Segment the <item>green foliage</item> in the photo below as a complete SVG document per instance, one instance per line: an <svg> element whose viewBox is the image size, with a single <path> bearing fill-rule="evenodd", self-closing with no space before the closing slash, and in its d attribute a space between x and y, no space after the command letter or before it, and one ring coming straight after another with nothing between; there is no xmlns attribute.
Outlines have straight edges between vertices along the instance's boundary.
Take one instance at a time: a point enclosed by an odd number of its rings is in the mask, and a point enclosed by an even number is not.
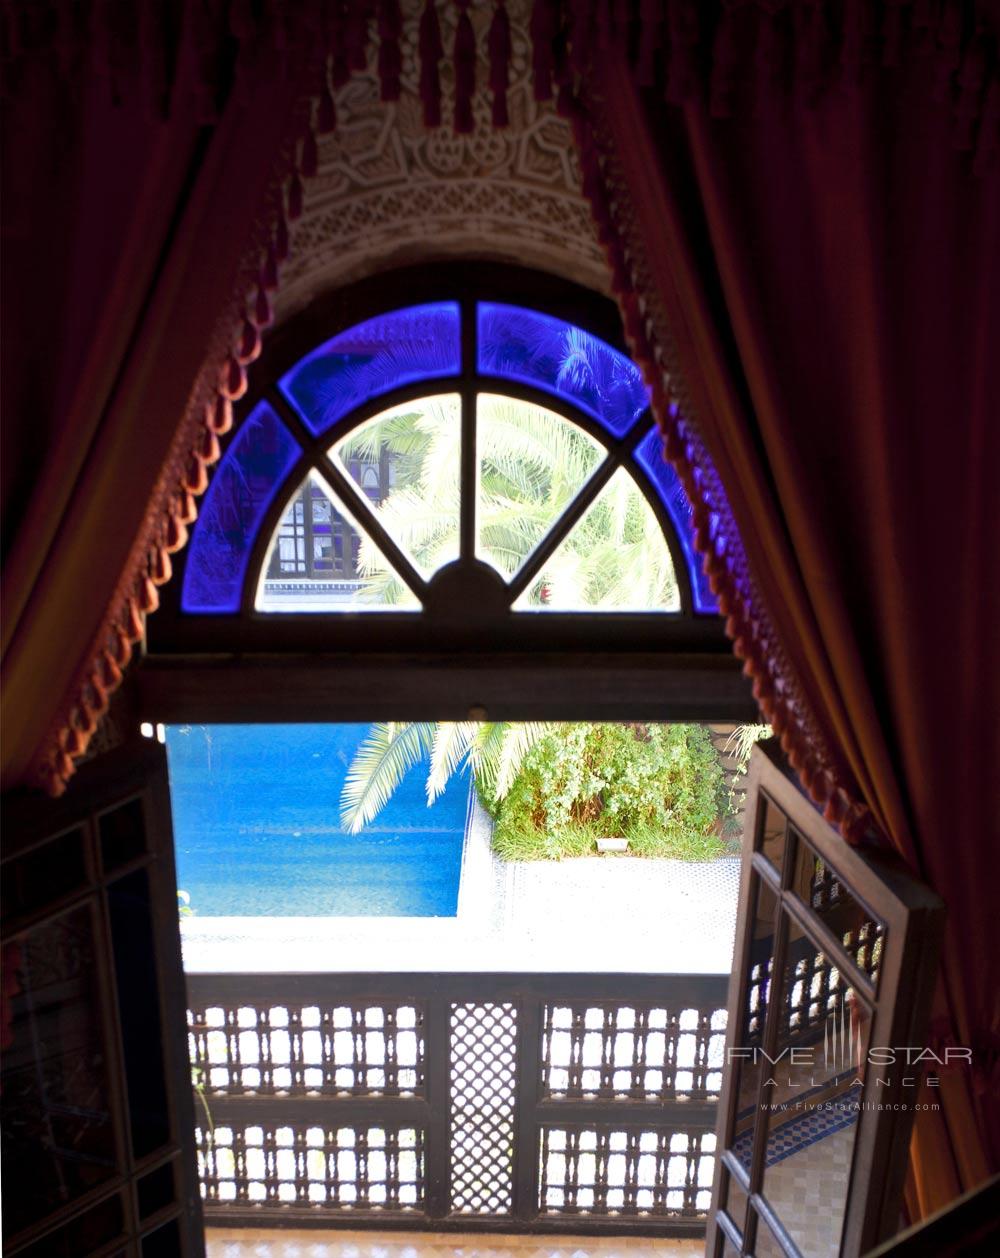
<svg viewBox="0 0 1000 1258"><path fill-rule="evenodd" d="M433 804L454 774L470 768L477 784L491 798L500 799L508 791L528 750L554 727L550 722L440 722L432 723L375 723L371 728L350 765L341 798L341 821L354 834L380 813L413 764L430 760L426 790L428 805Z"/></svg>
<svg viewBox="0 0 1000 1258"><path fill-rule="evenodd" d="M628 837L631 851L639 855L708 860L724 851L717 834L727 806L724 775L707 729L691 725L568 724L555 726L526 753L519 773L506 796L498 799L480 786L480 796L494 819L494 848L506 859L549 859L590 853L595 837Z"/></svg>
<svg viewBox="0 0 1000 1258"><path fill-rule="evenodd" d="M771 736L772 730L769 724L745 724L736 727L728 738L725 747L726 753L735 754L737 762L737 769L739 774L745 774L749 766L751 754L756 743Z"/></svg>

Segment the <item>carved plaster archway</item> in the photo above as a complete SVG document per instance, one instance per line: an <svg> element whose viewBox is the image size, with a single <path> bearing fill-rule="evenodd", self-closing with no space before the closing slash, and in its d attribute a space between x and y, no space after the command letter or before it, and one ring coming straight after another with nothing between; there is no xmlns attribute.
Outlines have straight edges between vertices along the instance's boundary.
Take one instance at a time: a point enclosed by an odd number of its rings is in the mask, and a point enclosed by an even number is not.
<svg viewBox="0 0 1000 1258"><path fill-rule="evenodd" d="M336 94L337 130L319 139L319 173L306 184L303 216L293 225L291 254L284 268L275 312L279 321L289 318L322 293L390 267L434 260L464 258L514 263L553 273L606 294L610 288L610 275L581 186L581 175L568 121L558 116L553 101L536 102L532 85L528 0L509 0L511 52L508 94L509 126L500 131L491 124L489 93L474 96L475 128L469 135L453 133L453 66L449 57L441 61L442 126L428 131L423 122L416 47L423 0L403 0L401 97L398 102L381 102L376 48L370 51L367 72L356 75ZM478 50L477 83L487 83L489 72L487 37L491 11L487 6L470 9ZM441 12L443 45L449 49L454 43L454 9L447 7Z"/></svg>

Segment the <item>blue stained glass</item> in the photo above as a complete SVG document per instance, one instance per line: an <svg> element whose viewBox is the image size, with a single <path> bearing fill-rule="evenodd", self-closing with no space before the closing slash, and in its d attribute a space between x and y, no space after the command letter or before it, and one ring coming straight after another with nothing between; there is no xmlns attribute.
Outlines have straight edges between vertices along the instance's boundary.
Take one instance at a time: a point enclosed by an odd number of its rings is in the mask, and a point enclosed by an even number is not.
<svg viewBox="0 0 1000 1258"><path fill-rule="evenodd" d="M393 389L420 380L458 375L461 364L460 320L458 303L444 302L410 307L381 315L345 330L303 358L278 382L282 392L296 408L314 434L324 433L358 405Z"/></svg>
<svg viewBox="0 0 1000 1258"><path fill-rule="evenodd" d="M708 575L703 571L701 556L694 550L692 512L683 487L673 468L663 457L663 438L655 427L636 447L635 458L647 474L675 526L675 531L684 554L691 580L694 610L704 613L717 613L718 605L710 587Z"/></svg>
<svg viewBox="0 0 1000 1258"><path fill-rule="evenodd" d="M238 611L247 564L264 514L302 450L271 408L262 401L248 416L216 469L204 499L188 551L180 605L185 613L229 613Z"/></svg>
<svg viewBox="0 0 1000 1258"><path fill-rule="evenodd" d="M478 368L480 372L530 384L569 401L599 421L606 430L619 437L629 431L650 403L639 369L628 358L602 340L561 319L517 306L480 302L477 312L478 330Z"/></svg>

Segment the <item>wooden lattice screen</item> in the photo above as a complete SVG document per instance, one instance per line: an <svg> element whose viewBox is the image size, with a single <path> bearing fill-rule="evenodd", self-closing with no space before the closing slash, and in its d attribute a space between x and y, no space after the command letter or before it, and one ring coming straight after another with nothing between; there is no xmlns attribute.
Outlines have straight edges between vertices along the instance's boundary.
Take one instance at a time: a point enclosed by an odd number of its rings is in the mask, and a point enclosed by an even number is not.
<svg viewBox="0 0 1000 1258"><path fill-rule="evenodd" d="M714 1169L715 1113L721 1081L728 976L574 975L274 975L189 975L189 1037L196 1092L200 1173L207 1221L275 1221L481 1228L531 1224L534 1230L642 1230L667 1234L700 1234L705 1228Z"/></svg>

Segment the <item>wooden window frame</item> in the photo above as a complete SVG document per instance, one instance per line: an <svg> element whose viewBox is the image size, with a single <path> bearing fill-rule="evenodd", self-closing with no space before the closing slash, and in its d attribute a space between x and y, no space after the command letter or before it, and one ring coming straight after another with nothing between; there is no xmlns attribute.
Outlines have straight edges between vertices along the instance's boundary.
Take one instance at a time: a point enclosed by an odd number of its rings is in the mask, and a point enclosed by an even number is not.
<svg viewBox="0 0 1000 1258"><path fill-rule="evenodd" d="M488 565L475 563L475 580L453 581L445 569L423 613L259 613L253 610L253 579L245 581L241 611L232 615L184 615L180 606L184 556L150 627L137 683L143 719L233 721L424 719L430 710L442 720L481 715L496 719L527 719L542 715L567 719L614 719L616 712L637 720L756 720L756 704L718 616L693 611L688 568L667 512L639 468L638 483L661 525L678 574L683 610L679 613L510 613L505 604L514 597ZM350 427L396 403L434 391L459 391L464 401L463 475L466 486L475 480L471 395L493 379L473 372L474 303L477 299L522 304L577 324L626 352L615 305L578 286L517 268L444 263L390 273L343 289L315 303L272 334L266 352L251 370L248 395L237 409L237 425L263 397L288 422L291 408L273 384L311 349L339 331L404 304L457 299L463 308L463 376L394 389L352 412ZM610 457L583 490L571 519L560 519L521 578L521 584L565 534L617 467L628 462L652 423L647 416L619 441L581 411L539 389L498 378L492 381L507 394L543 405L597 436ZM325 455L333 438L311 436L300 420L290 419L305 452L286 483L318 466L336 491L345 477ZM262 522L248 571L259 571L288 494L275 501ZM397 550L369 511L361 522L391 559ZM465 555L474 553L474 513L466 508L460 521Z"/></svg>

